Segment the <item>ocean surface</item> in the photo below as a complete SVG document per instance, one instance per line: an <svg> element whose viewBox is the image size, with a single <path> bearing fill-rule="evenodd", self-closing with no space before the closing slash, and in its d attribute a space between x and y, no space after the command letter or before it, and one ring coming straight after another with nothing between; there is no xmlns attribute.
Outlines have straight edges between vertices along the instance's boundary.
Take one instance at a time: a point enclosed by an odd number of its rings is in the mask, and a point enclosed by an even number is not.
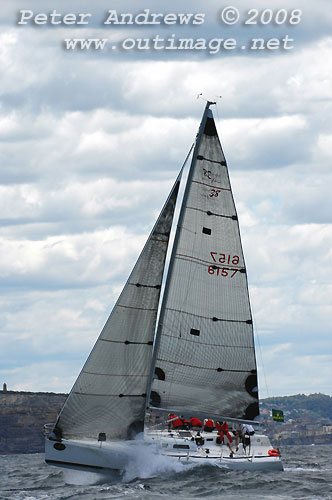
<svg viewBox="0 0 332 500"><path fill-rule="evenodd" d="M74 471L66 471L46 465L42 454L24 455L0 455L0 500L62 500L155 499L195 499L252 500L269 499L278 500L299 499L312 500L321 499L332 500L332 445L317 445L315 446L292 446L282 447L281 451L285 468L285 472L237 472L214 466L196 466L189 468L180 464L169 464L165 457L152 459L140 456L122 476L112 477Z"/></svg>

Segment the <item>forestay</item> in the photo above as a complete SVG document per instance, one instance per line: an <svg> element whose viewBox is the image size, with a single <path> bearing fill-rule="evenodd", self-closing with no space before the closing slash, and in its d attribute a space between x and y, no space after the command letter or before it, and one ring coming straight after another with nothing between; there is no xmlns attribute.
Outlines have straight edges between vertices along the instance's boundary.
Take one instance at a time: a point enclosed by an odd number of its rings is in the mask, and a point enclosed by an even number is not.
<svg viewBox="0 0 332 500"><path fill-rule="evenodd" d="M238 220L234 203L225 159L217 133L212 113L207 104L192 160L175 240L161 313L156 344L154 380L152 384L151 405L179 412L206 414L252 419L258 414L258 395L251 311L249 301L246 272L239 231Z"/></svg>
<svg viewBox="0 0 332 500"><path fill-rule="evenodd" d="M163 272L171 227L179 185L178 178L134 268L111 314L78 378L73 387L56 424L54 432L57 437L74 438L90 438L97 439L100 433L106 434L106 439L126 439L132 437L143 428L147 381L150 371L152 347Z"/></svg>

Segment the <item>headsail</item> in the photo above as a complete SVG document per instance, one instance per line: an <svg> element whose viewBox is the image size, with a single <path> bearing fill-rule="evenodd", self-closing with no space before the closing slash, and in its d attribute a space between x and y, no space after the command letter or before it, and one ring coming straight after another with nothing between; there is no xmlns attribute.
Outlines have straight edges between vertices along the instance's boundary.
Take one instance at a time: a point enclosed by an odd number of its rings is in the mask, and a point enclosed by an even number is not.
<svg viewBox="0 0 332 500"><path fill-rule="evenodd" d="M236 418L253 419L258 413L258 395L252 321L248 292L246 272L239 231L238 220L231 190L226 163L211 111L208 102L202 121L190 169L170 264L158 329L154 358L154 375L151 394L151 405L179 412L219 415Z"/></svg>
<svg viewBox="0 0 332 500"><path fill-rule="evenodd" d="M131 274L87 361L74 385L60 414L54 430L56 436L70 438L97 438L100 433L105 433L108 439L126 439L143 430L147 380L149 375L153 340L155 329L161 285L170 233L180 181L180 174Z"/></svg>

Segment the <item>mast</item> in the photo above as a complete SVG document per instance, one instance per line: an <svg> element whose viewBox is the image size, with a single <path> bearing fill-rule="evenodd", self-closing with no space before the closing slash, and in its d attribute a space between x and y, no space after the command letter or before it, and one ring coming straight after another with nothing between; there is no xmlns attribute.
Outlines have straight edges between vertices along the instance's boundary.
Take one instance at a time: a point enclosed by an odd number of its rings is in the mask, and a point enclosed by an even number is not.
<svg viewBox="0 0 332 500"><path fill-rule="evenodd" d="M186 183L186 186L182 202L176 231L168 270L163 297L162 302L159 319L157 331L154 344L151 367L151 370L146 392L147 396L146 401L147 410L150 405L151 391L155 368L156 360L162 327L165 314L165 310L169 291L169 286L174 267L174 261L178 245L179 237L185 213L186 204L188 197L191 183L196 165L199 148L209 112L210 106L217 104L212 101L207 101L201 121L198 132L190 166Z"/></svg>

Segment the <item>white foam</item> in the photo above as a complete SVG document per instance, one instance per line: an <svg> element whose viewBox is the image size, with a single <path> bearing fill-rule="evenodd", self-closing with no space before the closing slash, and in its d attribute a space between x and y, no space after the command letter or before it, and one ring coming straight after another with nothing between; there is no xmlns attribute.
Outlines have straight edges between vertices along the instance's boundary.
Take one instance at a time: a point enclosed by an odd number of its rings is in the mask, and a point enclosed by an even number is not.
<svg viewBox="0 0 332 500"><path fill-rule="evenodd" d="M197 465L180 462L179 458L166 456L162 455L155 445L151 444L147 445L138 440L131 448L130 458L123 475L123 480L127 482L137 478L149 478L163 475L171 473L176 473L193 468Z"/></svg>
<svg viewBox="0 0 332 500"><path fill-rule="evenodd" d="M122 451L127 456L127 462L125 469L122 473L109 471L110 472L93 472L70 469L63 469L64 480L68 484L83 485L93 485L107 483L129 482L135 479L146 479L189 470L200 465L197 463L187 462L185 458L181 460L176 457L166 456L162 454L160 448L156 444L146 443L139 435L136 440L131 442L129 446L123 446Z"/></svg>
<svg viewBox="0 0 332 500"><path fill-rule="evenodd" d="M104 484L105 482L118 483L121 479L118 473L113 473L110 471L106 473L90 472L71 469L63 469L63 475L65 483L74 485L78 485L82 486L91 485Z"/></svg>
<svg viewBox="0 0 332 500"><path fill-rule="evenodd" d="M302 471L311 472L315 472L325 470L317 467L316 468L310 467L285 467L284 470L286 472L297 472Z"/></svg>

